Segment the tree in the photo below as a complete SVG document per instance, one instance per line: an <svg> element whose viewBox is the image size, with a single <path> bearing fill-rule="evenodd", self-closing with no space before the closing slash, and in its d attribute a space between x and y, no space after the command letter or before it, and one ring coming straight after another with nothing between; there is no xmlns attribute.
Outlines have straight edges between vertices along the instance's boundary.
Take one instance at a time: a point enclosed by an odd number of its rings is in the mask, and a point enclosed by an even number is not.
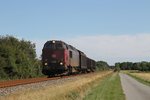
<svg viewBox="0 0 150 100"><path fill-rule="evenodd" d="M121 64L120 63L115 63L115 67L114 72L118 71L119 73L120 70L121 65L120 67Z"/></svg>
<svg viewBox="0 0 150 100"><path fill-rule="evenodd" d="M118 66L122 69L120 70L133 70L146 71L150 71L150 62L147 62L144 61L140 62L135 62L137 63L127 62L117 63L116 62L115 67L119 67Z"/></svg>
<svg viewBox="0 0 150 100"><path fill-rule="evenodd" d="M19 40L12 36L0 36L0 68L0 78L6 78L10 79L23 78L35 77L43 74L37 72L37 70L39 67L39 61L40 60L36 59L35 44L30 42L31 41Z"/></svg>
<svg viewBox="0 0 150 100"><path fill-rule="evenodd" d="M141 61L141 67L140 71L148 71L149 67L148 69L148 62L143 61L142 63Z"/></svg>
<svg viewBox="0 0 150 100"><path fill-rule="evenodd" d="M103 61L97 61L96 64L97 69L100 70L108 70L109 68L109 64L108 66L107 62Z"/></svg>

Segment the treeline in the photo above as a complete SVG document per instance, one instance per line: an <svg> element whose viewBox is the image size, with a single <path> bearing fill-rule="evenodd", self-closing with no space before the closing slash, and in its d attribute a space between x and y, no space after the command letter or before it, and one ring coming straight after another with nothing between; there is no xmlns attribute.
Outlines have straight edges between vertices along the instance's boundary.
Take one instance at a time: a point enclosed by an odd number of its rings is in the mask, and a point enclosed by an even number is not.
<svg viewBox="0 0 150 100"><path fill-rule="evenodd" d="M120 68L122 70L133 70L146 71L150 71L150 62L147 62L143 61L141 62L134 62L136 63L130 62L125 62L119 63L115 63L115 68Z"/></svg>
<svg viewBox="0 0 150 100"><path fill-rule="evenodd" d="M22 39L23 40L18 40L18 39L12 36L0 36L0 79L19 79L33 77L41 76L42 75L41 70L41 66L40 68L41 63L37 58L36 60L35 44L31 43L30 41L26 41Z"/></svg>
<svg viewBox="0 0 150 100"><path fill-rule="evenodd" d="M107 62L103 61L97 61L96 64L96 69L99 70L106 70L110 69L109 64L108 66Z"/></svg>

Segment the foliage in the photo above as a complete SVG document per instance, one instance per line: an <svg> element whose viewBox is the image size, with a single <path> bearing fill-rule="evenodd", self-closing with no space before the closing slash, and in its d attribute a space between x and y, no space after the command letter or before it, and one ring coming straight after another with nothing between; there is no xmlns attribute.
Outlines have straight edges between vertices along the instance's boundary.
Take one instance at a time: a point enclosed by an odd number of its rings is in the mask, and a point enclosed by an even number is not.
<svg viewBox="0 0 150 100"><path fill-rule="evenodd" d="M114 72L117 72L118 71L119 73L120 69L120 63L116 63L115 66L117 67L114 68Z"/></svg>
<svg viewBox="0 0 150 100"><path fill-rule="evenodd" d="M98 61L97 60L96 65L97 70L108 70L109 68L109 64L108 66L107 62L103 61Z"/></svg>
<svg viewBox="0 0 150 100"><path fill-rule="evenodd" d="M115 68L117 68L119 66L121 70L133 70L146 71L150 71L150 62L147 62L144 61L140 62L134 62L136 63L130 62L125 62L119 63L115 63Z"/></svg>
<svg viewBox="0 0 150 100"><path fill-rule="evenodd" d="M37 58L36 60L35 44L31 43L30 41L26 41L22 39L23 40L18 40L18 39L12 36L0 36L0 78L3 79L13 79L35 77L41 75L40 61Z"/></svg>

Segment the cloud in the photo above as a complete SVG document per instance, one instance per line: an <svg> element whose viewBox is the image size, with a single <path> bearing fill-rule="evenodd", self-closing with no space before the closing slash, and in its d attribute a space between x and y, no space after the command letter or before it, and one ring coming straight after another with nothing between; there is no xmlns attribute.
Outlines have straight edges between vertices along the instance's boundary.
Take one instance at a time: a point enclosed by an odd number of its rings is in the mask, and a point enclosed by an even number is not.
<svg viewBox="0 0 150 100"><path fill-rule="evenodd" d="M129 35L105 35L87 36L82 36L74 38L62 39L60 39L64 41L67 43L72 45L78 49L84 52L87 56L96 60L102 60L106 61L110 64L114 64L115 62L124 61L132 61L136 62L141 61L146 61L150 60L150 45L149 47L150 41L150 34L141 34L131 35L127 34ZM37 45L37 51L38 57L41 52L44 42L48 40L37 40L39 41L35 41Z"/></svg>

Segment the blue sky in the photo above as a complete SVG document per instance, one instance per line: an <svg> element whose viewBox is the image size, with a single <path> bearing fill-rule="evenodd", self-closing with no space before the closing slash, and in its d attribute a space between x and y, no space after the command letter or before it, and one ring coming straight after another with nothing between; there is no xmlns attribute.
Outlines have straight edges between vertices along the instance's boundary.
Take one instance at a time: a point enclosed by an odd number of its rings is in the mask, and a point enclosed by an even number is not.
<svg viewBox="0 0 150 100"><path fill-rule="evenodd" d="M109 52L106 56L101 50L97 51L100 55L93 55L91 49L86 48L88 44L83 48L83 45L80 44L78 39L85 40L84 43L88 37L88 42L93 41L90 37L94 37L94 39L97 39L96 43L104 42L105 44L102 49L105 49L105 45L109 46L113 45L106 39L112 39L116 43L120 42L119 37L125 39L126 43L124 45L127 45L126 48L130 49L128 46L128 38L133 44L133 46L137 45L138 37L142 38L143 43L150 43L149 38L146 40L142 37L149 36L150 32L150 0L0 0L0 34L3 35L10 34L20 38L25 38L23 39L34 41L37 45L37 53L39 57L42 49L42 45L43 45L45 41L52 39L60 39L68 43L70 43L76 46L83 51L85 51L88 55L96 60L105 60L112 64L118 61L125 61L129 60L134 61L144 60L148 61L150 60L147 56L147 54L136 57L140 52L137 52L134 56L128 52L125 53L132 55L128 57L125 57L120 54L116 54L117 58L112 58L114 53L117 49L113 52ZM104 51L112 51L110 47ZM97 49L96 47L102 47L100 44L99 46L95 46L95 50ZM146 45L145 49L150 50L147 46ZM146 44L141 44L142 48ZM118 44L119 47L123 44ZM100 37L106 38L104 40ZM134 43L132 39L135 38ZM100 39L104 41L100 41ZM104 54L103 56L101 52ZM141 51L142 54L142 49Z"/></svg>

